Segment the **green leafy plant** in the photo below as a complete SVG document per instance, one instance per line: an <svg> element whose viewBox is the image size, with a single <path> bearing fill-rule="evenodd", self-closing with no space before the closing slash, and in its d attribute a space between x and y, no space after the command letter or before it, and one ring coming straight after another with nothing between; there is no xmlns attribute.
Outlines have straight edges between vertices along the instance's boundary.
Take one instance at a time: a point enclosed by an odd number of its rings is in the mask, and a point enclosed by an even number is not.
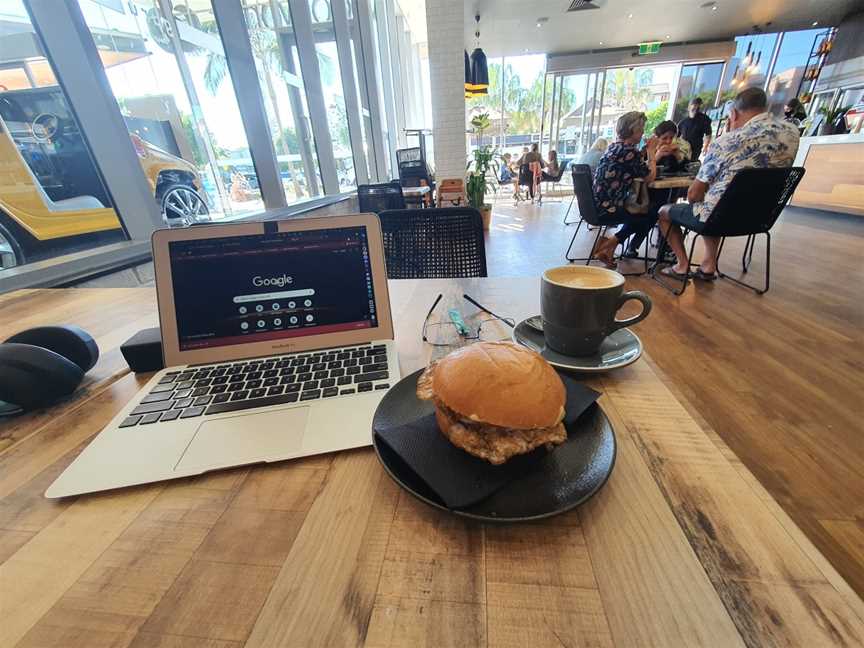
<svg viewBox="0 0 864 648"><path fill-rule="evenodd" d="M466 191L470 205L476 209L480 209L485 205L486 182L486 175L498 153L490 146L480 146L473 151L473 160L468 166L468 176L466 184ZM490 127L489 113L481 113L472 118L471 124L478 137L478 143L482 144L483 132Z"/></svg>
<svg viewBox="0 0 864 648"><path fill-rule="evenodd" d="M819 108L818 113L826 117L826 123L833 124L841 114L843 114L849 110L851 106L838 107L832 110L827 105Z"/></svg>

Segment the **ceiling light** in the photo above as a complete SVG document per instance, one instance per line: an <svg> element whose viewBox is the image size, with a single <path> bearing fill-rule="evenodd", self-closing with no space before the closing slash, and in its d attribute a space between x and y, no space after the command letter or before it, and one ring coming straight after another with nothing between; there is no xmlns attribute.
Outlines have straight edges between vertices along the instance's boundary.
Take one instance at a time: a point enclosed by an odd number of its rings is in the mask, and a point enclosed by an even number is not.
<svg viewBox="0 0 864 648"><path fill-rule="evenodd" d="M666 35L666 40L668 40L672 37L670 35Z"/></svg>
<svg viewBox="0 0 864 648"><path fill-rule="evenodd" d="M599 44L600 45L602 46L604 44L603 41L600 41Z"/></svg>
<svg viewBox="0 0 864 648"><path fill-rule="evenodd" d="M812 24L813 27L818 26L818 21L814 21Z"/></svg>
<svg viewBox="0 0 864 648"><path fill-rule="evenodd" d="M633 14L631 13L629 14L628 15L628 19L632 19L633 18Z"/></svg>

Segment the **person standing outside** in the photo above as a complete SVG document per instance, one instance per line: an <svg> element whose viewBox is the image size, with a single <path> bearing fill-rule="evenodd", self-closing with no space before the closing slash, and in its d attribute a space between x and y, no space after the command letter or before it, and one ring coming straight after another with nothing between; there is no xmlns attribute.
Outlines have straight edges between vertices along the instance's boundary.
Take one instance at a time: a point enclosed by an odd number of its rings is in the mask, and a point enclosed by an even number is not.
<svg viewBox="0 0 864 648"><path fill-rule="evenodd" d="M703 101L700 97L694 97L688 104L688 117L682 120L678 125L678 135L689 143L692 154L691 158L694 162L699 159L703 149L707 149L712 139L712 132L711 119L702 111Z"/></svg>

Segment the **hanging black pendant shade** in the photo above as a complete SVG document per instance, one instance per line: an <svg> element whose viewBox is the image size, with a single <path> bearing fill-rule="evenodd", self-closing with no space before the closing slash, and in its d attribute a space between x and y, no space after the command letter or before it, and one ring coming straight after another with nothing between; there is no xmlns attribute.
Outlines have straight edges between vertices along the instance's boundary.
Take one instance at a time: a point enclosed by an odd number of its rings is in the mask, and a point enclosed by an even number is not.
<svg viewBox="0 0 864 648"><path fill-rule="evenodd" d="M464 83L465 93L465 97L469 98L473 97L471 73L471 66L467 50L465 50L464 53L465 79Z"/></svg>
<svg viewBox="0 0 864 648"><path fill-rule="evenodd" d="M473 93L483 95L488 94L489 80L487 58L482 49L478 47L472 53L470 57L471 84Z"/></svg>

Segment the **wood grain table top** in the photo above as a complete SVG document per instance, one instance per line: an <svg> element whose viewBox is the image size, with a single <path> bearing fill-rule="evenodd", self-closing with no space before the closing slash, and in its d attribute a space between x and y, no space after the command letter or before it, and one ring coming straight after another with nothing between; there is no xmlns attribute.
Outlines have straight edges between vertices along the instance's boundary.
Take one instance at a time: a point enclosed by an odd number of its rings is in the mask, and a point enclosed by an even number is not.
<svg viewBox="0 0 864 648"><path fill-rule="evenodd" d="M0 422L0 646L61 646L66 647L413 646L857 646L864 645L864 604L710 428L696 420L668 388L647 354L629 367L590 380L614 426L618 442L617 464L605 488L577 510L535 524L485 525L434 510L402 491L384 472L370 448L218 472L193 478L56 501L43 498L43 491L149 377L129 374L117 347L133 333L156 322L154 291L139 289L22 290L0 297L0 336L47 322L76 323L95 334L103 354L78 394L48 410ZM463 291L502 316L521 318L538 312L539 279L494 279L390 281L397 344L403 376L425 365L431 354L421 340L421 322L438 292L460 307L470 324L476 311L460 298Z"/></svg>
<svg viewBox="0 0 864 648"><path fill-rule="evenodd" d="M695 177L689 176L685 176L681 177L666 177L657 179L648 184L649 188L658 189L689 188L695 179Z"/></svg>

